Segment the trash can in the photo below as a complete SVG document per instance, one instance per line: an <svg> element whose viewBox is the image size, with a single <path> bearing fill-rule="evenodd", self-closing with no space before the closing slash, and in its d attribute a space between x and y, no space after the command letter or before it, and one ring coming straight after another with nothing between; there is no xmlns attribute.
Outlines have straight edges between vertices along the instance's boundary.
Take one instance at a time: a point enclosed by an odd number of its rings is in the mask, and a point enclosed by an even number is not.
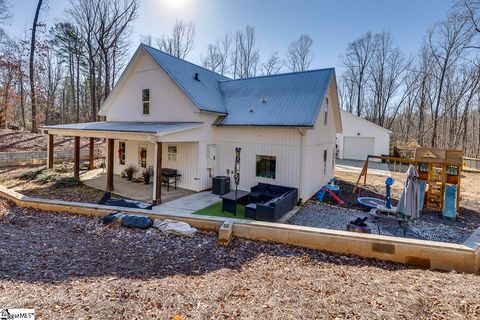
<svg viewBox="0 0 480 320"><path fill-rule="evenodd" d="M212 193L218 195L223 195L229 192L230 192L230 177L226 176L217 176L212 178Z"/></svg>

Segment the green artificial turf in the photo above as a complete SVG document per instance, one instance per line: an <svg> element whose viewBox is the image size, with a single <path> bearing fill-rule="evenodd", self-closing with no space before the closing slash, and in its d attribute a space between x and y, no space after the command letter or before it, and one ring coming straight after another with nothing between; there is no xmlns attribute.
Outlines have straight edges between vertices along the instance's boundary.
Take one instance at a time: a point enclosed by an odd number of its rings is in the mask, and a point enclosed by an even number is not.
<svg viewBox="0 0 480 320"><path fill-rule="evenodd" d="M196 214L213 216L244 219L251 219L247 217L245 217L245 207L242 205L237 205L237 212L235 217L233 213L226 211L222 213L222 203L221 201L202 209L197 211L192 214Z"/></svg>

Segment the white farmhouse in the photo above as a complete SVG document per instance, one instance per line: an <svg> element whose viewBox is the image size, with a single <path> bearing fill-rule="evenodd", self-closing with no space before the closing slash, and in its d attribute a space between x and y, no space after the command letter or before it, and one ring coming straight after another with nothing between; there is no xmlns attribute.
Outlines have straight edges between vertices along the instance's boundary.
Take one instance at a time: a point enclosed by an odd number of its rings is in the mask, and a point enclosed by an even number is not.
<svg viewBox="0 0 480 320"><path fill-rule="evenodd" d="M78 141L80 136L107 139L107 191L114 190L113 175L119 175L127 164L133 164L140 168L151 166L155 169L152 197L155 203L161 203L161 168L177 169L181 176L178 187L199 192L211 188L212 177L218 175L232 175L235 161L235 148L241 148L239 189L246 190L260 182L299 188L299 197L305 201L334 176L335 164L335 135L342 132L342 128L334 68L241 79L231 79L142 44L138 48L110 95L101 108L99 114L106 117L106 122L99 122L46 126L41 129L50 136L48 165L52 166L53 135L75 136ZM78 154L75 158L75 175L78 175Z"/></svg>
<svg viewBox="0 0 480 320"><path fill-rule="evenodd" d="M362 160L366 160L368 155L388 155L390 146L390 137L391 131L380 126L363 118L356 116L349 112L341 110L341 120L343 129L343 133L337 133L337 156L339 159Z"/></svg>

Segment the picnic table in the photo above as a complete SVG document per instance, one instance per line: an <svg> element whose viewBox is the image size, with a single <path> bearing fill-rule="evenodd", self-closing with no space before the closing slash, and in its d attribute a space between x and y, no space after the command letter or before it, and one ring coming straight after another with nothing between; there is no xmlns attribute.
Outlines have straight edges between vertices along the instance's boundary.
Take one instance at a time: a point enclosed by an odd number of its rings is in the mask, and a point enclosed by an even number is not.
<svg viewBox="0 0 480 320"><path fill-rule="evenodd" d="M250 191L238 190L236 191L234 190L230 192L221 196L222 200L222 213L225 211L232 212L236 217L236 211L237 203L244 204L248 198Z"/></svg>

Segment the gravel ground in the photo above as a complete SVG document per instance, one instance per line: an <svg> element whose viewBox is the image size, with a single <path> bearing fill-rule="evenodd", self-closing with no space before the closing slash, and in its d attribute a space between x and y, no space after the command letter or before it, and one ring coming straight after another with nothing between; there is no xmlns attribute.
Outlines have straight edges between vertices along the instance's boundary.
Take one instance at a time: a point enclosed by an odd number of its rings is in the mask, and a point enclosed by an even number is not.
<svg viewBox="0 0 480 320"><path fill-rule="evenodd" d="M5 307L35 307L37 319L218 319L478 319L480 315L480 277L473 275L438 272L379 261L298 248L273 243L235 239L228 248L218 246L216 234L200 232L192 239L173 236L164 236L156 231L148 238L145 231L126 229L113 229L102 226L99 219L62 214L45 213L34 209L22 209L0 200L0 274L0 306Z"/></svg>
<svg viewBox="0 0 480 320"><path fill-rule="evenodd" d="M460 205L459 214L456 221L447 220L442 218L441 213L423 210L419 219L409 225L406 237L453 243L463 243L480 225L480 199L477 186L480 182L480 174L464 172L462 180L462 199ZM310 200L287 222L292 224L339 230L345 230L348 222L360 217L368 216L368 211L357 202L358 195L352 192L359 175L349 172L336 171L336 183L340 186L341 192L340 198L347 204L342 208L327 198L325 203L320 203L315 200ZM363 196L384 199L385 192L385 176L369 174L366 187L361 184L360 194ZM399 226L397 222L387 221L380 221L376 224L367 222L373 234L378 234L377 224L380 228L380 234L391 236L403 237L403 228ZM392 176L396 181L392 188L392 205L396 205L401 194L405 178L405 174L392 172Z"/></svg>
<svg viewBox="0 0 480 320"><path fill-rule="evenodd" d="M309 201L287 222L290 224L338 230L345 230L347 223L357 218L369 217L367 212L325 204ZM463 243L471 234L477 228L470 228L460 222L443 221L437 214L426 214L408 226L407 237L421 239L454 243ZM373 223L368 219L366 224L370 227L372 234L379 234L377 229L380 229L380 235L403 237L403 228L399 226L397 222L385 221L380 221Z"/></svg>

